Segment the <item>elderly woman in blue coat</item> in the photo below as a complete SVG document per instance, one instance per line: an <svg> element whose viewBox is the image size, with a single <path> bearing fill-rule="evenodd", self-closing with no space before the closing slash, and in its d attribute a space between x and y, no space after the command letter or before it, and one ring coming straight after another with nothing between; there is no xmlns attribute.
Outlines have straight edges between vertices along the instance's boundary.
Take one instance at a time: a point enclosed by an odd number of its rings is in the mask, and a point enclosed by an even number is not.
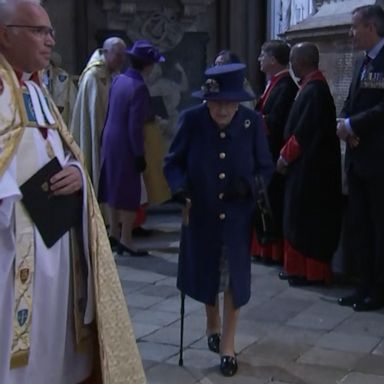
<svg viewBox="0 0 384 384"><path fill-rule="evenodd" d="M200 91L194 92L194 96L206 101L182 113L179 120L179 128L165 161L164 172L175 200L183 204L187 215L182 229L177 287L185 294L205 304L207 319L206 329L209 350L220 353L220 370L226 376L234 376L238 367L234 351L236 325L240 308L247 303L250 297L250 250L252 219L257 191L255 177L260 175L268 182L274 168L268 148L262 117L256 112L240 105L240 101L251 100L252 96L245 91L243 86L245 65L238 63L209 68L205 73L205 82ZM224 292L223 322L221 324L218 296L219 292Z"/></svg>

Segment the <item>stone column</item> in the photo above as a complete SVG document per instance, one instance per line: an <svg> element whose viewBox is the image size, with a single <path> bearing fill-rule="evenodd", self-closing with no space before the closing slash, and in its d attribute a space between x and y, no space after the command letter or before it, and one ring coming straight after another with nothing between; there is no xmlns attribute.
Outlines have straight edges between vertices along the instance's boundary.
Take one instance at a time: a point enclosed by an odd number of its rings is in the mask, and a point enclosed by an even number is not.
<svg viewBox="0 0 384 384"><path fill-rule="evenodd" d="M248 65L247 74L248 78L254 90L258 95L264 86L264 76L260 73L257 58L259 54L261 46L266 37L266 16L267 0L221 0L217 2L217 19L218 37L217 42L218 50L226 48L231 50L240 56L240 58Z"/></svg>
<svg viewBox="0 0 384 384"><path fill-rule="evenodd" d="M75 44L76 66L76 72L80 74L83 69L85 61L86 62L88 54L88 43L89 39L88 30L88 9L87 0L75 0L74 3L75 25Z"/></svg>

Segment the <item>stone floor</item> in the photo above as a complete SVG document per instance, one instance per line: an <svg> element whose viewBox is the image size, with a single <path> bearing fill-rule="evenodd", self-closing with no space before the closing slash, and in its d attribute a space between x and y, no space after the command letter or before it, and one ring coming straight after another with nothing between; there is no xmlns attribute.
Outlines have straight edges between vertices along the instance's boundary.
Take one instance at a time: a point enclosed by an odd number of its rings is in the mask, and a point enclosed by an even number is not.
<svg viewBox="0 0 384 384"><path fill-rule="evenodd" d="M139 258L124 256L116 256L116 261L147 378L150 384L205 384L229 382L243 384L384 384L384 311L365 313L355 313L352 309L337 306L336 298L349 292L349 287L335 286L327 288L293 288L277 278L278 268L252 263L252 296L250 301L241 311L237 334L236 347L238 354L239 370L236 376L229 378L222 377L218 369L219 357L207 349L205 333L205 319L203 306L187 297L185 305L184 346L184 367L179 367L180 311L180 296L176 288L177 258L180 218L176 212L163 209L150 214L145 226L156 231L147 239L137 239L138 245L151 250L151 256Z"/></svg>

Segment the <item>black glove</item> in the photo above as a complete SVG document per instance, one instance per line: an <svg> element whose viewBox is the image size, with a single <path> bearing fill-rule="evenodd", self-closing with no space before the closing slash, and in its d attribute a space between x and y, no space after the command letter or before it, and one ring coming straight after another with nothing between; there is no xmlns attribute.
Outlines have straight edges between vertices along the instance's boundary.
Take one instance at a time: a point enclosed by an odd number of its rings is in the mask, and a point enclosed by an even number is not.
<svg viewBox="0 0 384 384"><path fill-rule="evenodd" d="M143 173L146 168L146 161L144 156L135 156L134 158L134 162L135 168L138 173Z"/></svg>
<svg viewBox="0 0 384 384"><path fill-rule="evenodd" d="M172 199L173 201L181 204L184 206L186 205L188 196L186 192L183 190L181 190L177 192L172 196Z"/></svg>
<svg viewBox="0 0 384 384"><path fill-rule="evenodd" d="M247 181L243 178L239 178L233 182L228 185L224 192L223 200L228 201L238 200L245 199L251 196L251 189Z"/></svg>

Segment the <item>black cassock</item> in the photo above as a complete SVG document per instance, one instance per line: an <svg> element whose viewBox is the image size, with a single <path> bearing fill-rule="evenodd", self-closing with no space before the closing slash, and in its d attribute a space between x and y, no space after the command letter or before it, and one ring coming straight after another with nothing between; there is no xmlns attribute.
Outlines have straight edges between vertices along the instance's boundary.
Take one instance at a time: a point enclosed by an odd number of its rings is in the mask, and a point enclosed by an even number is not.
<svg viewBox="0 0 384 384"><path fill-rule="evenodd" d="M307 257L322 261L330 261L338 245L341 223L341 182L340 145L336 133L336 115L334 102L326 81L316 79L309 82L299 93L293 105L287 121L284 134L285 140L294 135L300 146L301 154L288 168L285 189L284 236L295 249Z"/></svg>
<svg viewBox="0 0 384 384"><path fill-rule="evenodd" d="M281 149L283 145L284 128L292 105L298 90L297 86L288 73L279 78L272 88L263 106L257 106L257 108L263 114L268 130L268 142L272 157L275 164L279 157ZM284 188L285 178L280 174L275 172L268 187L268 194L274 218L274 234L278 240L282 238L284 202Z"/></svg>

